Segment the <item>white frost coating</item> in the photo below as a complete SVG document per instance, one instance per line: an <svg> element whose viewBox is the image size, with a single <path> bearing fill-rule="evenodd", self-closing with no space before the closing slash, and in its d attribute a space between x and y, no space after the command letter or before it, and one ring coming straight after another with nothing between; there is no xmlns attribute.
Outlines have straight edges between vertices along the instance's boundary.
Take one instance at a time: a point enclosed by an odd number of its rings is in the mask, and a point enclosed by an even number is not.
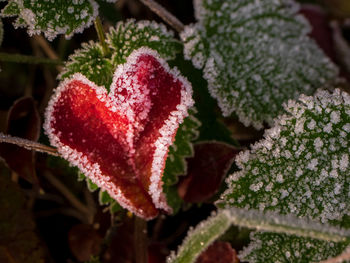
<svg viewBox="0 0 350 263"><path fill-rule="evenodd" d="M172 209L167 203L162 188L162 177L165 165L166 157L169 147L173 142L175 133L179 126L188 115L188 109L192 107L194 104L192 97L192 87L188 80L182 76L177 69L170 69L167 63L161 58L157 52L146 47L142 47L137 50L133 51L128 58L127 63L121 65L116 69L111 87L110 97L114 97L117 92L116 81L122 76L123 72L132 71L135 66L139 56L147 54L152 56L157 59L166 72L172 75L175 81L179 81L182 83L181 98L180 104L177 106L177 110L170 113L170 115L168 119L164 121L164 124L159 131L161 135L155 143L155 149L152 166L152 174L150 179L151 183L148 192L152 198L153 202L158 209L163 209L171 213ZM137 85L128 86L127 83L122 83L124 88L137 88L133 91L136 95L129 101L118 100L122 103L117 106L119 111L123 112L133 121L136 129L138 125L135 121L136 117L132 111L126 110L132 108L133 103L138 103L137 97L141 94ZM142 116L146 117L151 107L151 104L147 102L146 97L143 97L146 101L144 109L141 118L142 121Z"/></svg>
<svg viewBox="0 0 350 263"><path fill-rule="evenodd" d="M67 3L63 4L54 5L54 9L56 13L55 17L51 17L50 10L46 10L42 7L46 1L40 5L40 1L32 1L29 8L25 8L23 0L12 0L10 4L16 4L20 13L4 14L5 7L0 16L5 17L18 16L18 19L14 23L14 27L27 27L27 31L30 36L39 34L43 32L46 38L51 41L59 34L66 34L67 39L71 38L76 33L81 33L85 28L90 27L98 13L98 4L93 0L81 0L80 2L72 1L72 5L63 10L59 9L60 7L64 8ZM83 9L79 17L75 16L76 20L81 19L80 24L71 29L64 19L59 19L65 16L70 16L74 15L74 6L80 7L80 5L88 3L92 10L91 15L87 9ZM26 24L20 24L20 19L24 20ZM82 20L88 17L86 21ZM66 33L72 31L68 34Z"/></svg>
<svg viewBox="0 0 350 263"><path fill-rule="evenodd" d="M318 90L314 97L302 95L298 101L290 101L284 106L287 114L280 116L276 119L274 128L266 131L263 139L251 146L251 150L242 151L236 158L236 163L241 170L229 176L226 180L228 187L218 202L228 207L232 206L271 210L284 214L293 213L298 216L317 220L321 222L327 222L331 220L340 220L345 214L350 215L350 205L347 200L350 195L349 160L350 115L345 113L350 111L350 99L348 94L338 89L331 93L324 90Z"/></svg>
<svg viewBox="0 0 350 263"><path fill-rule="evenodd" d="M112 105L110 101L106 100L107 96L103 97L102 94L107 95L105 87L99 87L82 75L78 73L72 76L72 78L63 81L55 91L55 93L51 98L45 113L45 121L44 126L45 132L49 138L52 145L55 146L60 154L71 163L76 166L97 185L102 189L106 190L120 205L138 215L144 217L142 211L137 210L124 195L121 189L113 183L107 180L105 176L102 173L98 164L91 164L83 153L77 151L63 144L60 139L56 134L56 132L52 125L55 121L53 114L55 107L55 105L59 100L63 91L67 90L69 87L69 83L76 80L90 86L96 93L102 95L98 97L100 101L105 103L108 108L112 110Z"/></svg>
<svg viewBox="0 0 350 263"><path fill-rule="evenodd" d="M198 22L185 27L180 36L184 43L184 58L191 60L195 67L204 70L204 77L208 82L208 88L211 95L216 98L224 116L229 116L234 112L245 126L252 125L258 129L262 129L264 121L272 126L274 117L283 112L282 104L289 99L297 99L300 94L313 94L317 88L328 87L337 78L338 70L313 40L306 35L312 30L306 19L298 14L299 6L295 1L287 0L276 1L246 0L225 1L219 0L194 0L194 7ZM301 124L296 131L301 131ZM309 123L312 129L313 123Z"/></svg>

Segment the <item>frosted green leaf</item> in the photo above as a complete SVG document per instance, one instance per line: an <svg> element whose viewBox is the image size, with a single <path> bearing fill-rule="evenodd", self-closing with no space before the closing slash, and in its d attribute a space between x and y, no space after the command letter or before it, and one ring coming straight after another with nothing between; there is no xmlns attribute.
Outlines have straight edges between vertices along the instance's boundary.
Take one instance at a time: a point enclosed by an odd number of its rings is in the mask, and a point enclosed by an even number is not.
<svg viewBox="0 0 350 263"><path fill-rule="evenodd" d="M312 97L301 95L298 101L290 101L285 106L286 114L276 119L274 128L267 130L264 139L252 146L251 149L240 153L236 160L237 165L241 170L228 177L226 181L228 188L221 197L220 205L240 207L248 209L253 208L263 211L270 210L283 214L293 214L299 217L313 218L325 223L330 220L339 220L345 215L350 215L350 205L348 201L350 196L349 159L350 149L348 143L350 139L350 95L337 89L332 93L321 89Z"/></svg>
<svg viewBox="0 0 350 263"><path fill-rule="evenodd" d="M167 159L163 177L162 180L164 182L163 186L163 190L166 194L168 204L173 208L174 214L178 211L183 201L179 196L177 192L177 188L175 185L178 181L178 176L187 174L187 164L185 158L193 156L194 155L192 142L199 136L199 131L200 123L195 116L196 111L195 107L189 110L189 115L179 127L176 134L174 143L170 146Z"/></svg>
<svg viewBox="0 0 350 263"><path fill-rule="evenodd" d="M108 47L111 49L112 57L105 57L100 43L92 42L82 44L82 48L77 50L71 55L66 63L63 72L58 76L62 80L71 76L75 73L80 73L86 76L89 80L93 81L98 85L108 88L111 83L114 71L119 64L125 63L127 57L135 50L143 46L156 50L164 59L174 59L177 53L181 52L181 45L177 40L173 38L173 32L167 30L164 25L158 24L154 22L144 21L137 22L132 19L125 22L120 22L106 35Z"/></svg>
<svg viewBox="0 0 350 263"><path fill-rule="evenodd" d="M106 87L108 89L111 85L113 74L118 65L125 63L127 58L133 51L142 47L148 47L158 52L161 57L167 60L175 59L176 55L182 52L182 46L180 42L174 38L173 32L167 30L164 25L148 21L141 21L137 22L132 19L125 22L120 22L106 34L107 44L111 54L110 56L105 56L100 44L92 41L82 44L82 48L75 51L75 53L69 57L59 78L61 80L71 77L74 73L80 73L98 85ZM192 141L196 139L198 135L199 122L194 116L197 111L193 108L189 113L189 115L179 127L173 145L170 147L163 178L164 184L163 188L169 204L175 212L180 208L182 202L178 195L174 185L177 181L177 175L182 175L186 173L186 167L185 158L193 155ZM109 204L113 212L113 207L121 208L113 201L108 201L107 193L100 193L100 198L101 204ZM95 189L95 186L90 189Z"/></svg>
<svg viewBox="0 0 350 263"><path fill-rule="evenodd" d="M291 0L262 1L258 0L194 0L197 23L186 27L181 36L185 46L184 51L185 57L192 60L193 64L198 68L203 68L205 77L208 82L208 87L212 96L217 99L220 107L225 117L234 112L245 125L252 125L259 129L263 127L263 121L271 125L274 118L282 112L282 104L289 99L295 99L301 94L312 95L317 88L325 87L336 79L338 70L317 46L307 35L310 31L310 26L302 16L296 14L299 7Z"/></svg>
<svg viewBox="0 0 350 263"><path fill-rule="evenodd" d="M292 235L280 234L265 232L255 232L250 235L252 241L239 255L240 260L252 263L285 263L289 262L298 263L319 262L319 261L334 257L342 253L342 251L346 248L348 244L323 241L315 239L299 237Z"/></svg>
<svg viewBox="0 0 350 263"><path fill-rule="evenodd" d="M197 225L195 229L191 229L188 233L182 244L179 248L177 254L173 252L167 259L167 263L190 263L194 262L203 251L213 242L229 228L231 224L229 217L226 211L221 211L220 213L214 214L206 220Z"/></svg>
<svg viewBox="0 0 350 263"><path fill-rule="evenodd" d="M15 27L27 27L27 31L30 36L43 33L47 39L52 40L59 34L64 34L69 38L75 33L79 33L91 25L98 12L98 6L96 2L92 0L83 0L61 1L43 1L21 0L11 0L4 8L1 13L1 17L7 17L18 16L14 24Z"/></svg>
<svg viewBox="0 0 350 263"><path fill-rule="evenodd" d="M76 50L75 53L70 56L68 62L66 62L63 72L58 76L62 80L71 76L75 73L79 72L98 85L101 86L109 87L112 81L113 74L115 67L112 63L110 59L104 57L103 51L101 45L98 43L91 41L88 43L83 43L81 49Z"/></svg>
<svg viewBox="0 0 350 263"><path fill-rule="evenodd" d="M149 21L142 21L136 22L133 18L127 21L118 23L115 28L112 28L107 36L107 41L113 53L112 60L114 65L118 65L126 62L126 58L130 55L132 51L140 47L145 46L157 51L166 60L174 59L177 53L182 52L182 45L175 39L172 31L167 30L163 24Z"/></svg>

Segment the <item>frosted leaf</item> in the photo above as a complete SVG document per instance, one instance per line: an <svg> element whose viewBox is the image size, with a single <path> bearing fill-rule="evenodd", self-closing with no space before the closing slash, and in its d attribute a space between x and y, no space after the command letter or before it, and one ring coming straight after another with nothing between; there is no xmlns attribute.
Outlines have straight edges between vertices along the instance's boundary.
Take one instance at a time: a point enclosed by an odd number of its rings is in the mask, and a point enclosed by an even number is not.
<svg viewBox="0 0 350 263"><path fill-rule="evenodd" d="M170 256L167 259L167 263L194 263L200 254L213 242L229 228L231 224L229 217L225 211L220 211L222 212L215 213L210 217L206 220L198 224L195 228L188 231L187 236L184 240L182 244L178 249L177 253L172 252Z"/></svg>
<svg viewBox="0 0 350 263"><path fill-rule="evenodd" d="M228 177L226 181L228 188L222 196L218 205L260 209L264 211L271 210L283 214L294 214L299 217L304 217L324 222L341 219L345 214L350 215L350 206L348 200L350 193L350 180L348 176L350 171L349 160L350 149L348 144L350 134L347 128L350 123L350 99L349 95L337 89L332 93L320 89L313 98L303 95L296 101L290 101L284 106L287 113L276 119L274 128L266 131L264 139L252 146L250 151L243 151L236 159L236 163L241 170ZM260 185L259 189L251 189L251 185Z"/></svg>
<svg viewBox="0 0 350 263"><path fill-rule="evenodd" d="M317 239L305 238L292 235L263 232L255 232L251 234L251 242L238 256L241 261L246 261L252 263L264 263L268 262L279 263L284 263L291 262L296 263L319 262L319 261L334 257L342 253L342 251L349 245L346 243L341 243L322 241Z"/></svg>
<svg viewBox="0 0 350 263"><path fill-rule="evenodd" d="M301 94L312 95L316 88L325 87L336 78L338 70L307 35L310 31L310 27L304 18L296 14L299 8L293 1L287 0L276 1L232 0L227 1L215 0L194 0L196 15L198 22L185 28L181 35L185 47L184 52L186 58L191 60L196 67L204 69L204 76L208 82L208 87L212 96L217 99L223 114L227 116L234 112L245 125L252 125L257 128L262 128L263 122L273 124L273 118L282 112L282 104L289 99L295 99Z"/></svg>
<svg viewBox="0 0 350 263"><path fill-rule="evenodd" d="M83 44L81 49L76 50L74 54L70 56L64 67L64 71L60 74L59 78L63 80L72 76L76 73L82 73L90 80L101 86L109 88L112 82L113 73L117 66L125 62L127 58L134 50L143 47L149 47L157 51L160 56L165 59L173 59L177 54L181 52L181 44L173 38L173 33L167 30L164 25L158 24L154 22L129 20L125 22L119 22L106 36L108 45L112 52L112 57L105 57L102 48L99 43L91 42ZM195 109L191 109L189 118L186 118L179 128L176 135L174 144L170 147L165 169L163 180L163 189L167 196L168 202L175 212L179 208L181 201L174 186L177 181L177 175L183 174L186 168L184 158L192 155L192 145L191 141L197 137L199 124L198 120L194 117Z"/></svg>
<svg viewBox="0 0 350 263"><path fill-rule="evenodd" d="M132 51L142 46L148 47L158 52L163 58L167 60L175 58L176 54L181 52L182 47L179 41L175 39L172 31L170 31L162 24L151 21L140 21L136 22L133 18L125 22L119 22L114 29L112 27L107 35L107 41L110 47L113 52L112 59L114 65L123 64Z"/></svg>
<svg viewBox="0 0 350 263"><path fill-rule="evenodd" d="M169 147L173 141L180 123L188 116L188 109L193 105L191 84L175 69L170 69L166 62L159 56L157 52L148 48L142 47L130 54L125 64L119 65L114 74L110 94L102 87L98 86L79 73L74 74L72 78L63 81L50 101L46 113L45 129L50 139L51 144L57 147L61 155L79 168L93 183L92 190L96 188L95 184L124 207L145 219L154 218L158 213L158 208L169 212L173 210L168 206L162 187L162 178ZM102 195L101 201L108 202L108 198Z"/></svg>
<svg viewBox="0 0 350 263"><path fill-rule="evenodd" d="M200 126L200 122L195 118L196 108L189 109L189 117L185 118L183 123L180 125L176 134L174 143L169 147L169 150L163 177L162 180L164 182L163 186L163 190L166 195L168 204L172 207L175 213L180 207L182 200L178 195L176 183L178 182L178 175L183 175L187 173L187 163L184 159L188 157L192 157L194 153L193 148L192 142L197 138L199 134L198 129Z"/></svg>
<svg viewBox="0 0 350 263"><path fill-rule="evenodd" d="M15 27L27 27L27 31L30 36L43 33L47 39L52 40L59 34L65 34L68 39L75 33L81 33L86 28L90 26L98 13L98 6L96 2L92 0L86 0L60 1L59 4L55 1L43 1L21 0L11 0L4 8L1 13L1 17L7 17L18 16L14 24Z"/></svg>
<svg viewBox="0 0 350 263"><path fill-rule="evenodd" d="M81 73L97 84L109 88L112 81L113 72L119 64L125 63L127 57L135 50L143 46L151 48L156 51L165 59L173 59L181 50L181 46L179 42L173 38L173 33L167 30L164 25L158 24L154 22L142 21L137 22L131 19L125 22L120 22L106 35L108 46L112 51L112 57L105 57L103 53L102 48L99 43L91 41L83 44L81 49L76 50L74 54L70 56L64 67L63 71L58 78L62 80L71 76L75 73ZM153 37L157 37L157 40L149 40Z"/></svg>

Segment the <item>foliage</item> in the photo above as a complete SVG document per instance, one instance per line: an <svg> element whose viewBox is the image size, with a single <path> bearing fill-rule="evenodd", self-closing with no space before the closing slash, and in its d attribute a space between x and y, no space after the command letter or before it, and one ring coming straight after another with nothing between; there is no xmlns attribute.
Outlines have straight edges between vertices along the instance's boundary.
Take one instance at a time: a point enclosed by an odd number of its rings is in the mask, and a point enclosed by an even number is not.
<svg viewBox="0 0 350 263"><path fill-rule="evenodd" d="M1 17L13 18L0 20L1 67L0 82L0 132L0 155L9 167L0 167L0 262L11 262L127 262L180 262L217 262L226 263L239 260L250 262L316 262L336 257L346 258L333 260L349 262L350 224L350 189L349 172L350 110L349 79L350 36L347 23L349 5L346 0L303 0L299 2L315 4L300 7L296 0L204 0L163 2L170 13L151 1L82 0L62 1L2 0ZM163 24L151 21L154 17L142 4L146 5L178 32L174 33ZM13 30L10 23L27 31ZM40 128L41 118L45 118L44 131ZM183 240L176 253L169 251L179 244ZM41 37L29 37L42 33L50 42ZM185 26L179 21L196 21ZM95 29L85 30L94 23ZM41 152L60 156L51 157Z"/></svg>
<svg viewBox="0 0 350 263"><path fill-rule="evenodd" d="M246 1L194 0L196 16L198 22L185 28L181 35L185 47L184 52L186 58L191 59L196 68L203 68L205 77L208 82L208 87L212 96L217 99L223 114L227 116L234 112L245 125L252 125L257 128L261 129L264 121L272 125L272 119L282 112L282 104L289 99L295 99L301 94L311 95L318 87L327 86L329 82L334 81L337 75L337 69L307 35L311 29L304 18L296 14L298 10L296 4L291 1Z"/></svg>

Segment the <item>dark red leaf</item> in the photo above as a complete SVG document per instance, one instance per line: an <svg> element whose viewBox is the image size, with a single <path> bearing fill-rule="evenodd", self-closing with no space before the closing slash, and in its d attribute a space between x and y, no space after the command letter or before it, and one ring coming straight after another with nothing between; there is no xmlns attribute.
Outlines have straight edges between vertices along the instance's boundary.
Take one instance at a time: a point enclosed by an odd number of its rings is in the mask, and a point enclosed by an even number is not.
<svg viewBox="0 0 350 263"><path fill-rule="evenodd" d="M37 141L39 137L41 124L39 115L34 100L29 97L24 97L14 102L8 113L7 120L7 126L6 133L33 141ZM6 162L11 169L23 178L32 183L39 183L35 172L34 161L34 152L11 144L6 144L2 143L0 146L0 155Z"/></svg>
<svg viewBox="0 0 350 263"><path fill-rule="evenodd" d="M231 247L230 243L217 241L211 245L200 255L196 261L196 263L214 263L212 262L219 263L239 263L239 259L238 258L235 250Z"/></svg>
<svg viewBox="0 0 350 263"><path fill-rule="evenodd" d="M55 96L51 99L47 112L45 128L53 145L57 147L62 156L81 169L93 182L106 191L124 207L141 217L148 219L154 218L158 213L158 208L171 212L162 193L162 177L169 146L173 142L178 126L187 115L187 109L193 105L191 88L190 84L175 71L169 69L165 62L158 56L156 52L145 48L141 48L130 55L126 64L119 66L115 73L109 95L103 87L98 87L80 74L76 74L70 79L63 82L57 90Z"/></svg>
<svg viewBox="0 0 350 263"><path fill-rule="evenodd" d="M69 246L73 255L75 256L77 260L82 262L90 260L91 257L99 254L101 246L103 239L91 225L84 224L80 224L72 227L68 234L68 240Z"/></svg>
<svg viewBox="0 0 350 263"><path fill-rule="evenodd" d="M187 175L181 179L178 185L178 192L181 198L187 202L195 203L204 202L214 195L218 190L224 177L225 177L228 170L230 168L234 158L239 151L239 150L227 144L219 142L205 142L194 145L194 157L188 158L188 164Z"/></svg>

